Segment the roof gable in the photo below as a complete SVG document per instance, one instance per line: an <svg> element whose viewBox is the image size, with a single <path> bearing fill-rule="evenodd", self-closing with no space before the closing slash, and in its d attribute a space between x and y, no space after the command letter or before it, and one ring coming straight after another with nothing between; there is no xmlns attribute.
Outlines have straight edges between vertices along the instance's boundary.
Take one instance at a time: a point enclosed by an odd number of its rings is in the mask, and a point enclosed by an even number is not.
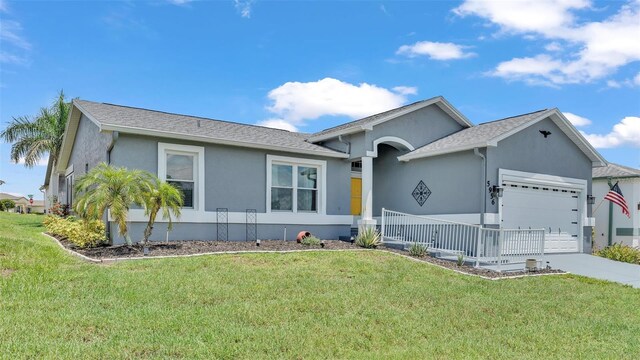
<svg viewBox="0 0 640 360"><path fill-rule="evenodd" d="M457 122L464 127L470 127L474 125L471 122L448 102L444 97L440 96L420 101L397 108L356 120L314 133L309 137L309 141L314 142L318 142L330 139L342 135L351 134L367 130L371 130L376 125L392 120L401 116L435 104L448 114Z"/></svg>
<svg viewBox="0 0 640 360"><path fill-rule="evenodd" d="M545 119L550 118L566 136L570 138L591 161L594 166L603 166L607 163L604 159L562 114L556 107L555 109L547 109L485 123L460 131L433 142L399 157L400 161L405 161L456 152L491 146L497 146L500 141L513 135Z"/></svg>

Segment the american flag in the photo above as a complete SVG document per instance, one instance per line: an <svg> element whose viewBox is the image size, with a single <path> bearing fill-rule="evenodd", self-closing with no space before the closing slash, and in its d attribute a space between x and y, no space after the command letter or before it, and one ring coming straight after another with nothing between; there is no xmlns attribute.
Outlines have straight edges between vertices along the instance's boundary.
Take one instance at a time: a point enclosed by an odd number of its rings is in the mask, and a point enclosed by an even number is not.
<svg viewBox="0 0 640 360"><path fill-rule="evenodd" d="M610 201L618 205L622 208L622 212L630 218L630 214L628 206L620 189L617 181L611 188L610 190L604 198L605 199Z"/></svg>

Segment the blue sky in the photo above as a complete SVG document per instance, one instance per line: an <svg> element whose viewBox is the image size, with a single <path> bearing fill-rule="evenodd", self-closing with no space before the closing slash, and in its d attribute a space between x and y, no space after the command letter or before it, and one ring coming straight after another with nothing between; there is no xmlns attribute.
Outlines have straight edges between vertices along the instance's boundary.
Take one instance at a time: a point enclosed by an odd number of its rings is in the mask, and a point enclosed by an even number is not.
<svg viewBox="0 0 640 360"><path fill-rule="evenodd" d="M0 129L15 116L36 114L38 109L51 103L61 88L71 97L311 132L421 99L443 95L475 124L545 108L559 107L609 161L640 168L640 1L592 2L586 0L494 2L477 1L383 2L185 1L0 1ZM36 195L44 177L45 165L29 169L10 163L8 143L0 145L0 178L7 182L0 191Z"/></svg>

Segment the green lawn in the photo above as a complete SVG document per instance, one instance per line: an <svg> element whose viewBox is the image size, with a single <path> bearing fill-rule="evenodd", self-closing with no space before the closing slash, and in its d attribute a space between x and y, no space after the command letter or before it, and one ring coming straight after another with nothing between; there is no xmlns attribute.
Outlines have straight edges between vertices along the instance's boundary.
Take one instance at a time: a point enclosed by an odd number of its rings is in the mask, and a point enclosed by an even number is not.
<svg viewBox="0 0 640 360"><path fill-rule="evenodd" d="M640 290L569 275L490 281L458 274L382 252L366 252L228 255L123 262L107 265L89 264L67 254L41 234L40 216L0 213L0 333L0 358L362 358L640 358Z"/></svg>

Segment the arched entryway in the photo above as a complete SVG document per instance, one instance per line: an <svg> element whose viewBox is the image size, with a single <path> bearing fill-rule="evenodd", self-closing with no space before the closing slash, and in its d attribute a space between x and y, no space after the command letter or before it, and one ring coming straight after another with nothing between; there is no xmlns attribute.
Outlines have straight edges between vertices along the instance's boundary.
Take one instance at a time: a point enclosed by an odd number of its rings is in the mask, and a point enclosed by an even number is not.
<svg viewBox="0 0 640 360"><path fill-rule="evenodd" d="M361 164L361 218L358 222L359 229L371 227L375 227L377 223L373 216L373 159L378 156L378 149L379 145L384 144L388 145L402 151L412 151L416 149L407 141L401 138L393 136L384 136L373 140L371 150L366 151L366 156L362 156L360 160ZM352 184L352 192L354 191Z"/></svg>

